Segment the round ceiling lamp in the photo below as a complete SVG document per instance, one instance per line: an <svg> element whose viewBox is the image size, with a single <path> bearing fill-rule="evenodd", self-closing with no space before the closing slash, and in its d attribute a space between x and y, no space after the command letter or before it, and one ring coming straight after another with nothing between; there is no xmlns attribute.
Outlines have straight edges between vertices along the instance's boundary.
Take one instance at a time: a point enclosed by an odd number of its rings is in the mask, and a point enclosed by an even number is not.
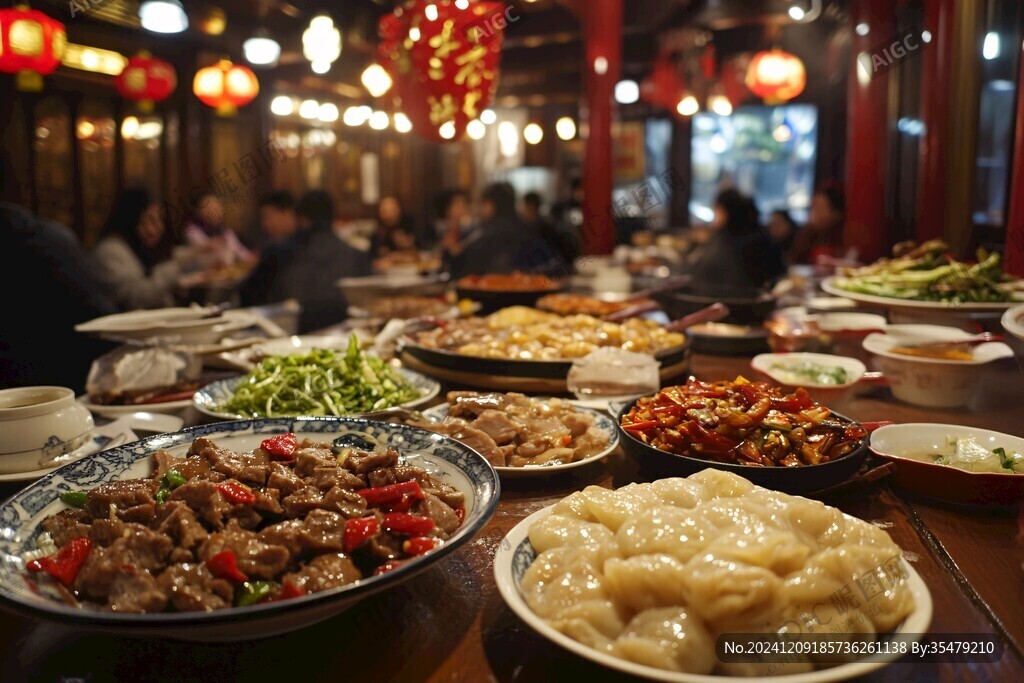
<svg viewBox="0 0 1024 683"><path fill-rule="evenodd" d="M146 0L139 6L139 14L140 22L143 28L152 32L172 34L184 32L189 26L188 17L180 0Z"/></svg>
<svg viewBox="0 0 1024 683"><path fill-rule="evenodd" d="M11 9L0 9L0 72L16 74L16 84L19 90L39 93L43 88L43 77L53 72L59 65L66 43L66 32L63 24L39 11L21 5Z"/></svg>
<svg viewBox="0 0 1024 683"><path fill-rule="evenodd" d="M745 82L749 90L769 104L780 104L798 96L806 87L806 73L802 61L794 55L778 49L758 52L751 60L746 75Z"/></svg>
<svg viewBox="0 0 1024 683"><path fill-rule="evenodd" d="M558 137L564 141L571 141L576 135L577 131L577 127L574 121L571 117L561 117L556 123L555 129Z"/></svg>
<svg viewBox="0 0 1024 683"><path fill-rule="evenodd" d="M305 58L311 62L311 66L314 72L320 74L326 73L330 70L331 66L340 56L342 48L342 42L341 35L330 16L324 14L316 16L312 19L309 26L302 35L303 51Z"/></svg>
<svg viewBox="0 0 1024 683"><path fill-rule="evenodd" d="M380 97L387 93L392 86L393 80L386 70L379 64L373 63L364 70L361 76L361 82L372 97Z"/></svg>
<svg viewBox="0 0 1024 683"><path fill-rule="evenodd" d="M261 29L243 43L243 50L245 58L249 63L258 66L272 67L278 63L281 52L281 45L271 37L265 29Z"/></svg>
<svg viewBox="0 0 1024 683"><path fill-rule="evenodd" d="M257 76L247 67L233 64L230 60L221 60L217 64L200 70L196 73L193 83L194 94L205 104L216 109L218 114L224 116L233 115L238 107L246 105L254 99L260 90Z"/></svg>
<svg viewBox="0 0 1024 683"><path fill-rule="evenodd" d="M177 84L176 72L170 63L153 57L145 50L129 58L126 66L115 79L115 86L121 96L127 100L138 101L140 109L144 112L152 111L154 103L164 100L172 94Z"/></svg>

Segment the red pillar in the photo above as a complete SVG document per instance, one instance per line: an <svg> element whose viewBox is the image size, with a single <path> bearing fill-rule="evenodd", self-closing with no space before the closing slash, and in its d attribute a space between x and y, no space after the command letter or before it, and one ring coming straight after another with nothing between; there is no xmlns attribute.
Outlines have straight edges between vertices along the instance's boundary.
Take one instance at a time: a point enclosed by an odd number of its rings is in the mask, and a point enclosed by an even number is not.
<svg viewBox="0 0 1024 683"><path fill-rule="evenodd" d="M585 41L584 79L588 112L589 133L586 141L583 176L584 205L583 248L585 254L611 254L615 245L615 227L611 202L613 181L612 172L612 145L611 132L614 85L618 81L621 63L623 0L590 0L581 7Z"/></svg>
<svg viewBox="0 0 1024 683"><path fill-rule="evenodd" d="M954 38L952 30L956 0L926 0L924 28L932 34L931 43L922 51L921 116L925 129L920 148L920 156L916 235L917 240L922 242L944 236L947 160L945 142L948 138L949 104L948 100L950 96L949 81L952 69Z"/></svg>
<svg viewBox="0 0 1024 683"><path fill-rule="evenodd" d="M858 62L858 56L896 32L892 0L856 0L852 7L852 25L867 24L870 32L865 36L853 35L852 66L849 81L846 185L845 189L847 212L843 243L858 248L861 260L873 260L882 255L887 239L885 188L889 141L888 98L889 75L884 72L872 76Z"/></svg>
<svg viewBox="0 0 1024 683"><path fill-rule="evenodd" d="M1020 68L1017 91L1018 97L1016 111L1016 120L1012 161L1012 175L1009 192L1010 198L1006 231L1005 260L1004 269L1007 273L1019 277L1024 277L1024 87L1024 53L1020 59Z"/></svg>

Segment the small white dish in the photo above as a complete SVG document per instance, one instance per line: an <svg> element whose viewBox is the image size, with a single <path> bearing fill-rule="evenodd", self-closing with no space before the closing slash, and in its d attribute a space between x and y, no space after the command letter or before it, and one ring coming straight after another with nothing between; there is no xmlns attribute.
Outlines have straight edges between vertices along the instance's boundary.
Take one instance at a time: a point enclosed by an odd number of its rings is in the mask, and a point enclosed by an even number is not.
<svg viewBox="0 0 1024 683"><path fill-rule="evenodd" d="M1003 315L1001 321L1003 328L1014 337L1019 340L1024 341L1024 304L1022 304L1007 310Z"/></svg>
<svg viewBox="0 0 1024 683"><path fill-rule="evenodd" d="M140 412L156 413L166 415L179 415L192 406L192 398L166 402L129 405L110 405L96 404L89 401L87 395L79 396L78 401L92 413L105 418L113 419Z"/></svg>
<svg viewBox="0 0 1024 683"><path fill-rule="evenodd" d="M835 333L862 333L878 331L884 331L888 324L885 317L880 315L863 313L823 313L814 317L819 329L826 332Z"/></svg>
<svg viewBox="0 0 1024 683"><path fill-rule="evenodd" d="M101 433L104 428L100 428L89 440L76 450L61 457L58 464L45 468L22 472L0 474L0 484L11 483L26 483L35 481L52 472L64 465L72 463L87 456L105 449L118 446L136 439L134 433L128 432L111 434Z"/></svg>
<svg viewBox="0 0 1024 683"><path fill-rule="evenodd" d="M851 387L863 378L867 370L866 366L858 359L828 354L794 352L761 354L752 358L751 367L782 385L829 390L841 390ZM814 382L811 378L795 373L789 369L809 365L819 366L825 368L840 368L845 372L847 380L843 383L829 384Z"/></svg>
<svg viewBox="0 0 1024 683"><path fill-rule="evenodd" d="M159 339L176 344L201 345L214 343L235 332L257 324L257 316L247 311L227 311L219 313L213 308L187 307L135 311L102 317L75 326L76 331L118 341Z"/></svg>
<svg viewBox="0 0 1024 683"><path fill-rule="evenodd" d="M537 521L551 514L554 505L533 513L514 527L498 546L494 561L494 573L499 593L514 613L536 632L564 649L608 668L634 676L670 683L749 683L754 679L746 677L689 674L641 665L599 651L571 638L557 630L536 614L525 601L521 587L523 576L536 557L536 553L529 541L529 529ZM850 663L800 674L771 676L765 678L772 683L822 683L845 680L866 675L898 660L902 656L895 651L889 654L874 656L870 660ZM926 585L914 568L905 563L908 574L907 584L915 600L915 609L895 631L895 635L902 636L901 642L919 641L926 632L931 622L933 607L931 596Z"/></svg>
<svg viewBox="0 0 1024 683"><path fill-rule="evenodd" d="M34 470L50 466L59 458L75 451L87 442L94 427L93 417L89 411L75 401L74 392L68 388L52 386L36 386L0 390L0 473L10 474Z"/></svg>
<svg viewBox="0 0 1024 683"><path fill-rule="evenodd" d="M570 463L551 465L516 467L496 466L494 468L502 477L507 478L550 476L598 462L608 456L619 446L619 436L615 421L604 411L598 408L588 407L577 401L570 401L577 409L590 413L594 418L596 427L610 436L607 446L601 451L587 458ZM441 422L448 416L449 403L443 403L422 412L423 416L432 422Z"/></svg>

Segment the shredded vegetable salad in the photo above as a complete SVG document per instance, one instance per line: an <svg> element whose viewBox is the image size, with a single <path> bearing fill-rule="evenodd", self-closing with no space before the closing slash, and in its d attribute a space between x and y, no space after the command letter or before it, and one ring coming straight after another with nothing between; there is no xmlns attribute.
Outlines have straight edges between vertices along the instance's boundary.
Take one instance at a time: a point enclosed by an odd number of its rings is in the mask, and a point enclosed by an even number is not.
<svg viewBox="0 0 1024 683"><path fill-rule="evenodd" d="M237 385L231 398L217 409L250 417L313 416L343 416L374 411L401 405L419 398L421 393L396 371L379 358L364 355L353 335L344 354L331 350L316 350L303 354L267 357Z"/></svg>

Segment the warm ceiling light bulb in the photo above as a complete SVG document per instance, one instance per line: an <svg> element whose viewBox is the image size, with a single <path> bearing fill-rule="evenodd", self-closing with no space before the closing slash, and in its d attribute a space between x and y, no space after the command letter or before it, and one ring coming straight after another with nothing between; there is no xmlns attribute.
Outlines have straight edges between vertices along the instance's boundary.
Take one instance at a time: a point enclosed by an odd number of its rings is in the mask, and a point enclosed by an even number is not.
<svg viewBox="0 0 1024 683"><path fill-rule="evenodd" d="M593 66L595 72L599 75L603 75L607 73L608 67L608 59L602 56L598 56L600 57L595 58Z"/></svg>
<svg viewBox="0 0 1024 683"><path fill-rule="evenodd" d="M281 116L291 115L294 111L294 103L290 96L281 95L274 98L271 102L271 112L276 115Z"/></svg>
<svg viewBox="0 0 1024 683"><path fill-rule="evenodd" d="M330 123L337 121L339 117L339 111L337 106L332 103L324 103L320 105L318 112L318 118L321 122Z"/></svg>
<svg viewBox="0 0 1024 683"><path fill-rule="evenodd" d="M480 115L480 119L484 124L491 125L495 123L497 119L496 113L491 109L485 109Z"/></svg>
<svg viewBox="0 0 1024 683"><path fill-rule="evenodd" d="M474 140L481 140L486 134L486 126L479 120L472 120L467 125L466 131L469 137Z"/></svg>
<svg viewBox="0 0 1024 683"><path fill-rule="evenodd" d="M365 122L362 112L359 107L351 106L346 109L342 118L344 124L350 126L358 126Z"/></svg>
<svg viewBox="0 0 1024 683"><path fill-rule="evenodd" d="M404 113L398 112L393 116L395 130L401 133L407 133L411 131L413 127L411 121Z"/></svg>
<svg viewBox="0 0 1024 683"><path fill-rule="evenodd" d="M243 50L245 59L253 65L262 66L271 66L276 65L280 57L281 51L280 43L266 35L256 35L246 40L243 44Z"/></svg>
<svg viewBox="0 0 1024 683"><path fill-rule="evenodd" d="M409 39L415 42L419 41L422 35L419 27L415 26L409 29Z"/></svg>
<svg viewBox="0 0 1024 683"><path fill-rule="evenodd" d="M305 58L311 62L314 72L321 74L330 70L330 65L340 57L342 47L340 31L336 28L332 19L326 15L319 15L312 19L309 26L302 35L303 51Z"/></svg>
<svg viewBox="0 0 1024 683"><path fill-rule="evenodd" d="M138 132L140 127L140 123L138 118L134 116L128 116L123 120L121 128L121 134L124 139L132 139Z"/></svg>
<svg viewBox="0 0 1024 683"><path fill-rule="evenodd" d="M369 126L375 130L383 130L387 128L389 124L389 118L387 113L383 111L374 111L369 118Z"/></svg>
<svg viewBox="0 0 1024 683"><path fill-rule="evenodd" d="M576 124L572 118L568 117L561 117L556 123L555 127L557 136L562 140L567 141L571 140L575 137L577 130Z"/></svg>
<svg viewBox="0 0 1024 683"><path fill-rule="evenodd" d="M524 128L524 138L526 142L532 145L539 144L543 139L543 130L539 124L531 123Z"/></svg>
<svg viewBox="0 0 1024 683"><path fill-rule="evenodd" d="M189 25L188 17L181 3L177 0L146 0L139 6L139 15L141 26L147 30L159 33L180 33L186 30Z"/></svg>
<svg viewBox="0 0 1024 683"><path fill-rule="evenodd" d="M516 125L510 121L502 121L498 126L497 132L499 141L499 145L502 156L507 157L514 157L518 152L520 139Z"/></svg>
<svg viewBox="0 0 1024 683"><path fill-rule="evenodd" d="M790 17L796 21L800 21L804 19L806 14L805 10L801 6L794 5L789 8L788 13Z"/></svg>
<svg viewBox="0 0 1024 683"><path fill-rule="evenodd" d="M614 96L616 101L621 104L631 104L636 103L639 99L640 93L639 86L636 81L630 80L622 80L616 84L614 91Z"/></svg>
<svg viewBox="0 0 1024 683"><path fill-rule="evenodd" d="M309 99L303 101L300 105L299 110L299 114L302 118L311 119L317 118L319 113L320 107L319 103L315 100Z"/></svg>
<svg viewBox="0 0 1024 683"><path fill-rule="evenodd" d="M677 106L677 111L684 116L691 116L695 114L699 111L699 101L692 95L687 95L681 99Z"/></svg>
<svg viewBox="0 0 1024 683"><path fill-rule="evenodd" d="M983 47L983 57L987 60L995 60L999 55L1001 50L999 33L993 32L988 32L984 38Z"/></svg>
<svg viewBox="0 0 1024 683"><path fill-rule="evenodd" d="M430 4L425 8L424 13L427 19L431 21L437 21L439 14L436 5ZM451 136L454 137L454 131Z"/></svg>
<svg viewBox="0 0 1024 683"><path fill-rule="evenodd" d="M468 9L469 5L469 0L455 0L454 4L457 9L464 10Z"/></svg>
<svg viewBox="0 0 1024 683"><path fill-rule="evenodd" d="M454 138L456 134L456 128L454 122L448 121L440 126L439 131L438 129L439 134L443 139L450 140Z"/></svg>
<svg viewBox="0 0 1024 683"><path fill-rule="evenodd" d="M380 64L375 63L368 66L363 72L361 76L361 82L370 94L374 97L382 97L392 86L393 82L391 76Z"/></svg>
<svg viewBox="0 0 1024 683"><path fill-rule="evenodd" d="M728 116L732 114L733 110L732 103L724 96L720 95L716 95L709 98L709 108L715 113L721 116Z"/></svg>

